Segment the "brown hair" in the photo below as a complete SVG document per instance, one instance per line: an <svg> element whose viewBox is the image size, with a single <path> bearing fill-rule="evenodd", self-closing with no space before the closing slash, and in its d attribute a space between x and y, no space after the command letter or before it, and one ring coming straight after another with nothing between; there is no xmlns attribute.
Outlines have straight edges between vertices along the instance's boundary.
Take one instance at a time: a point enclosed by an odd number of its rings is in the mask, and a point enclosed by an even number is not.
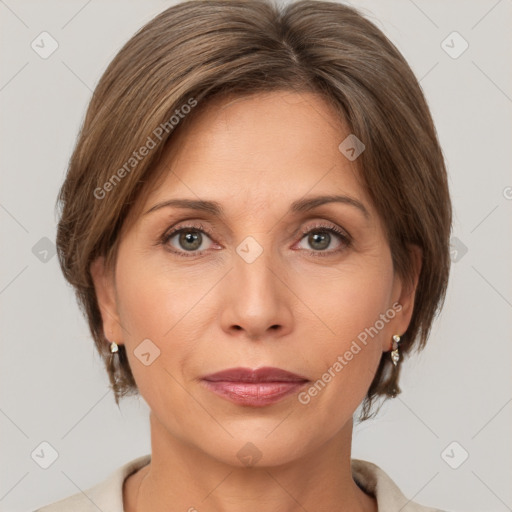
<svg viewBox="0 0 512 512"><path fill-rule="evenodd" d="M64 276L75 288L79 304L87 317L96 346L106 364L117 405L121 396L138 392L123 345L119 345L119 367L109 366L110 353L89 268L96 257L105 255L108 266L114 262L120 233L128 216L156 176L154 172L165 145L172 142L172 133L193 119L197 108L222 95L246 95L265 91L288 90L320 93L366 147L356 161L360 177L384 224L395 272L407 282L412 282L414 267L408 244L417 244L423 252L412 320L400 343L400 354L407 355L414 346L420 351L426 342L435 316L444 303L450 267L449 243L452 214L445 164L433 122L419 83L402 55L378 28L352 7L328 1L302 0L282 7L265 0L191 0L169 7L139 30L122 48L104 72L93 94L58 199L61 214L57 234L58 256ZM364 401L362 419L368 419L374 398L399 394L398 380L401 365L394 369L388 353L384 353Z"/></svg>

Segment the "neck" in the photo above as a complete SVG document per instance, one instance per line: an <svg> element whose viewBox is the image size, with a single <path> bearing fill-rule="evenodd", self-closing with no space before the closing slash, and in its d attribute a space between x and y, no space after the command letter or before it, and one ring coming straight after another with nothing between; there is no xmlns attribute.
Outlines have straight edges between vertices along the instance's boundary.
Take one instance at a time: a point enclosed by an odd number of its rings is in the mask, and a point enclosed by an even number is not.
<svg viewBox="0 0 512 512"><path fill-rule="evenodd" d="M203 451L171 435L151 412L150 416L152 448L151 462L126 479L123 491L125 512L196 511L204 510L230 512L260 512L264 509L292 512L308 510L325 510L359 512L377 512L376 500L362 491L353 480L350 463L351 459L352 419L333 437L320 447L316 447L302 457L277 465L264 465L264 456L253 466L243 466L230 464L212 457Z"/></svg>

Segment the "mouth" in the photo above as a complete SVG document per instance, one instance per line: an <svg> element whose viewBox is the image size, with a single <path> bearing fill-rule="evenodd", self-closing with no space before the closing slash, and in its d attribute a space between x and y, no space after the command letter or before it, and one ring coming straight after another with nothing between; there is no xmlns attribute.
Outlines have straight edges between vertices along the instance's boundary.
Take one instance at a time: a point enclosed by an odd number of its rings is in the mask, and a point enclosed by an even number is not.
<svg viewBox="0 0 512 512"><path fill-rule="evenodd" d="M233 368L205 376L201 380L202 384L209 390L221 397L239 405L254 407L261 407L275 403L297 391L310 381L304 377L278 368L264 367L254 370L247 368Z"/></svg>

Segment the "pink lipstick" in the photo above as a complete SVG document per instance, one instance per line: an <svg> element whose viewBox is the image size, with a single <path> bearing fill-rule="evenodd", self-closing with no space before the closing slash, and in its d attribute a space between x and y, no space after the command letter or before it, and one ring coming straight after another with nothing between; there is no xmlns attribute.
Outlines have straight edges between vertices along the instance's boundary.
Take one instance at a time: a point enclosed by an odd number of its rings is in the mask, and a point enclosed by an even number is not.
<svg viewBox="0 0 512 512"><path fill-rule="evenodd" d="M206 388L220 396L237 404L255 407L261 407L275 403L303 387L309 380L302 376L278 368L264 367L255 370L237 367L212 374L202 377L202 383Z"/></svg>

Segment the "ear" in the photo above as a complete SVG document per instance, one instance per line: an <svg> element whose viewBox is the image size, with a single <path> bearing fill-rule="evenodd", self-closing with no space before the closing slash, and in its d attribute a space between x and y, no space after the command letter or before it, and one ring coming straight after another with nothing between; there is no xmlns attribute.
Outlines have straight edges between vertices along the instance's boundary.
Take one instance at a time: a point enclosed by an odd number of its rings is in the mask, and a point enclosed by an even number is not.
<svg viewBox="0 0 512 512"><path fill-rule="evenodd" d="M117 309L117 303L115 291L115 285L114 272L107 268L104 257L97 257L90 266L91 275L94 285L97 299L102 318L103 328L104 334L107 340L114 341L118 344L124 343L123 338L123 332L121 326Z"/></svg>
<svg viewBox="0 0 512 512"><path fill-rule="evenodd" d="M404 283L396 274L393 289L393 304L398 303L402 307L395 317L392 328L394 330L393 334L403 335L406 331L410 323L414 309L415 297L420 274L422 266L422 250L418 245L409 244L408 248L411 254L411 262L413 266L413 275L411 283ZM385 350L390 350L391 343L388 339L385 343L386 347Z"/></svg>

